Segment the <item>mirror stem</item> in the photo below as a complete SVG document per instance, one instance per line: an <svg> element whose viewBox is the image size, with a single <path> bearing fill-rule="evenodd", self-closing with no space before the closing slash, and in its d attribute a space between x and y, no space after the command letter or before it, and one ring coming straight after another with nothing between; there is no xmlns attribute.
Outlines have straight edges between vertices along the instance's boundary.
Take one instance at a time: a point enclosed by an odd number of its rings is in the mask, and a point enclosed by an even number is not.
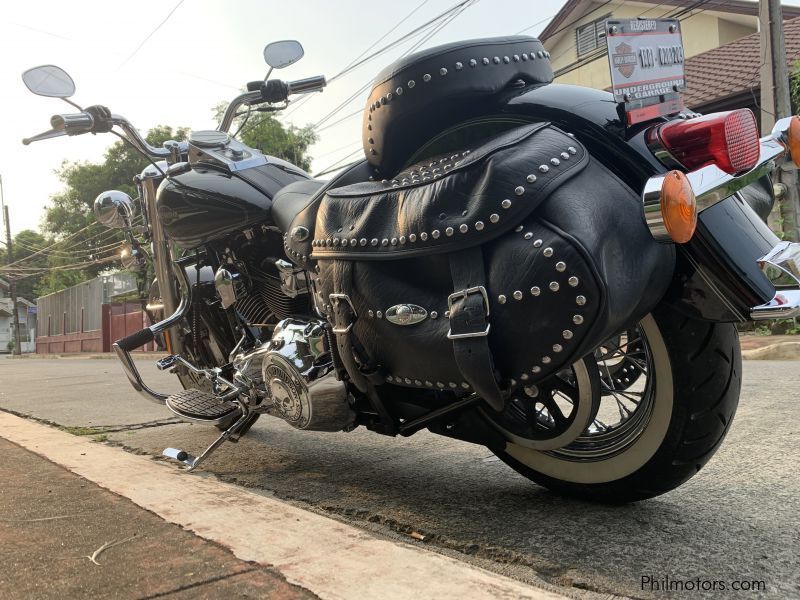
<svg viewBox="0 0 800 600"><path fill-rule="evenodd" d="M59 98L62 100L76 108L80 111L83 112L84 109L76 103L72 101L67 98Z"/></svg>
<svg viewBox="0 0 800 600"><path fill-rule="evenodd" d="M270 76L273 71L273 67L270 67L264 79L264 83L265 82L268 80Z"/></svg>

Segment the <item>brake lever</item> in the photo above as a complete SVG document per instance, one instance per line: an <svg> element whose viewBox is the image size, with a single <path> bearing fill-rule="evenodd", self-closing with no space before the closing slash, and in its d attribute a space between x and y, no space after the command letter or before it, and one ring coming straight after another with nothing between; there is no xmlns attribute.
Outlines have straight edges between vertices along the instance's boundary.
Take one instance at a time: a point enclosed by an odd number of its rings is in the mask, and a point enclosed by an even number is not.
<svg viewBox="0 0 800 600"><path fill-rule="evenodd" d="M29 138L24 138L22 141L23 145L28 145L34 142L43 140L62 136L67 135L65 131L61 130L51 129L51 130L35 135Z"/></svg>

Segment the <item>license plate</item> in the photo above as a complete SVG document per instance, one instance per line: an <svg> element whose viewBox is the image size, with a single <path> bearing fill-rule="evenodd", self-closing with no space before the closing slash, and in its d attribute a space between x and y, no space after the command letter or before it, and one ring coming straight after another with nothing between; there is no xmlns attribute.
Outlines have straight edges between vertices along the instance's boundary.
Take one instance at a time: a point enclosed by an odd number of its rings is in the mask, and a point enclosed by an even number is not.
<svg viewBox="0 0 800 600"><path fill-rule="evenodd" d="M632 103L641 105L641 101L662 96L674 95L685 88L684 53L679 20L674 19L625 19L606 21L606 35L613 94L618 102Z"/></svg>

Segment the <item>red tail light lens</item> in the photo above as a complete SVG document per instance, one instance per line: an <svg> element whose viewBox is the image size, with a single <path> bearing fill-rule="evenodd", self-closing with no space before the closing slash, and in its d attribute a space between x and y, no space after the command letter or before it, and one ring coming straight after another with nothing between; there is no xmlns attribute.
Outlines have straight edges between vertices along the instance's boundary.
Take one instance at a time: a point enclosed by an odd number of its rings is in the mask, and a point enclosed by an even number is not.
<svg viewBox="0 0 800 600"><path fill-rule="evenodd" d="M716 113L685 121L673 121L662 126L657 132L662 143L679 162L688 169L694 170L713 163L722 170L730 174L742 173L753 168L757 162L760 154L760 142L755 118L749 108L720 113Z"/></svg>

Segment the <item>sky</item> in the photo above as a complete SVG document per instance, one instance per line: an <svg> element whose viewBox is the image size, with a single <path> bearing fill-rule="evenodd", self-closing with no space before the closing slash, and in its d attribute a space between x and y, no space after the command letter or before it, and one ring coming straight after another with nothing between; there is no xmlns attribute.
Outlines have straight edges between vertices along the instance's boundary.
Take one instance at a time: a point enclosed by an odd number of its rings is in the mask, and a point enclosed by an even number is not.
<svg viewBox="0 0 800 600"><path fill-rule="evenodd" d="M267 70L261 51L270 40L297 39L305 46L305 58L273 76L289 80L322 74L332 77L405 18L409 17L382 44L392 41L456 4L456 0L408 0L404 2L296 0L291 2L267 0L214 1L210 0L139 0L135 2L29 0L25 2L4 2L0 11L0 114L5 122L0 126L0 165L5 201L11 213L12 232L38 227L49 197L63 188L54 172L65 161L100 161L105 149L117 139L109 134L57 138L23 146L20 139L49 129L50 115L75 110L58 99L38 97L27 91L19 77L25 69L42 64L56 64L69 72L78 86L73 100L82 105L103 104L128 118L142 133L157 125L185 126L196 130L215 128L212 107L235 97L248 81L263 78ZM515 34L525 28L530 35L538 35L565 0L479 0L421 46L428 47L461 39ZM416 42L411 39L332 83L325 91L286 111L282 121L300 126L316 123ZM311 148L314 172L320 171L360 148L361 119L356 116L319 132L320 141ZM368 90L327 122L329 124L363 107ZM173 8L173 14L158 28Z"/></svg>

